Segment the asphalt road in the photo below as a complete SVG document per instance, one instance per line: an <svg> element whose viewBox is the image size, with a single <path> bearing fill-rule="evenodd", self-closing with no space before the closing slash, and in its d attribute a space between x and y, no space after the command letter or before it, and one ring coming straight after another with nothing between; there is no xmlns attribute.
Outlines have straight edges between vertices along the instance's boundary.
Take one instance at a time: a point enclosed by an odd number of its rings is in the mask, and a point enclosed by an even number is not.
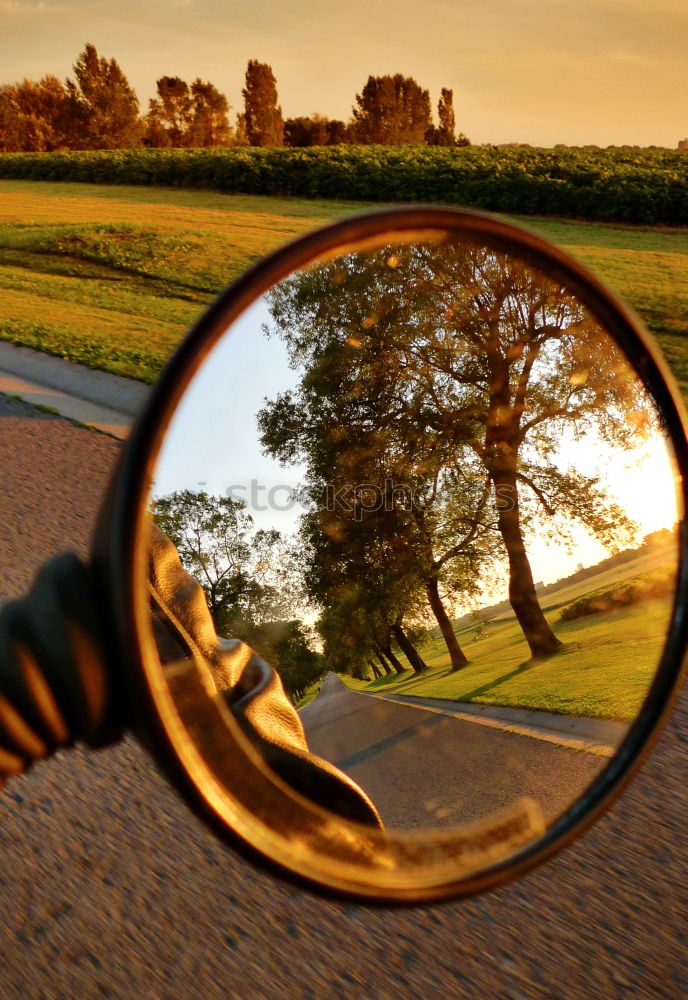
<svg viewBox="0 0 688 1000"><path fill-rule="evenodd" d="M0 798L0 997L28 1000L88 1000L106 997L128 1000L221 1000L401 1000L463 998L470 1000L637 1000L644 998L685 998L688 993L688 836L688 698L685 693L660 744L631 788L586 837L521 882L471 901L397 911L324 900L271 879L220 845L187 811L132 740L97 754L71 751L39 766L31 775L7 786ZM85 547L96 505L119 448L108 439L0 399L0 587L8 595L27 584L35 566L54 550Z"/></svg>
<svg viewBox="0 0 688 1000"><path fill-rule="evenodd" d="M444 826L479 819L510 804L523 795L537 800L547 821L562 813L579 796L606 763L605 759L551 743L350 691L334 673L327 675L317 697L300 712L311 750L340 767L370 795L388 828L405 829Z"/></svg>

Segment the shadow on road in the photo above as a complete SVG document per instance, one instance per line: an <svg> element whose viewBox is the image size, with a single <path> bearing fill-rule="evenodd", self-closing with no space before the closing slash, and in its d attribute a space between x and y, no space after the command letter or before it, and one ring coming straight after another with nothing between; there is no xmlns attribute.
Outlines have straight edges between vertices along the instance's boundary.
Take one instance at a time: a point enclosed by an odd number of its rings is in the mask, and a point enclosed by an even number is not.
<svg viewBox="0 0 688 1000"><path fill-rule="evenodd" d="M337 765L344 770L354 767L384 752L396 744L404 741L413 735L417 735L421 729L426 729L442 722L444 717L437 715L421 721L403 730L397 732L387 738L372 745L338 762Z"/></svg>

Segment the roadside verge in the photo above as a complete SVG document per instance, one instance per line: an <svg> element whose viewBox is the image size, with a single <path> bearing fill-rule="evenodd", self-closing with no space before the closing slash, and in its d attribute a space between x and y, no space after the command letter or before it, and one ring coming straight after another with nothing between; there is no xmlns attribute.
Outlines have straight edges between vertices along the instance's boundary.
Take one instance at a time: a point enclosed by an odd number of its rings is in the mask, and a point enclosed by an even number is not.
<svg viewBox="0 0 688 1000"><path fill-rule="evenodd" d="M0 393L18 397L29 403L55 412L79 423L90 426L119 439L126 438L150 391L150 386L134 380L100 371L7 342L0 342Z"/></svg>
<svg viewBox="0 0 688 1000"><path fill-rule="evenodd" d="M458 702L451 702L447 700L389 694L375 694L358 690L358 693L383 700L392 701L409 706L540 740L605 757L613 756L630 728L630 724L619 721L576 716L571 716L531 709Z"/></svg>

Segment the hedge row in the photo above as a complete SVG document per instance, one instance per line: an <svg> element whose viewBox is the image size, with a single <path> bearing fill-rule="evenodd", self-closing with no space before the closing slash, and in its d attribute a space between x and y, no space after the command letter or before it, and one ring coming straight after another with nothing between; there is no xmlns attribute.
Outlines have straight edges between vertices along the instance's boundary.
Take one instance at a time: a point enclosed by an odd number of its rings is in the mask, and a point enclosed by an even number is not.
<svg viewBox="0 0 688 1000"><path fill-rule="evenodd" d="M660 569L641 574L635 577L582 596L562 609L560 616L561 620L568 621L594 614L603 613L630 606L647 600L672 594L676 585L676 575L674 570Z"/></svg>
<svg viewBox="0 0 688 1000"><path fill-rule="evenodd" d="M337 146L308 148L156 149L39 153L0 153L0 178L202 188L231 193L260 194L363 201L452 203L505 212L640 223L688 224L688 153L673 150L624 148L604 150L593 147L542 149L527 147L471 147L456 149L419 147Z"/></svg>

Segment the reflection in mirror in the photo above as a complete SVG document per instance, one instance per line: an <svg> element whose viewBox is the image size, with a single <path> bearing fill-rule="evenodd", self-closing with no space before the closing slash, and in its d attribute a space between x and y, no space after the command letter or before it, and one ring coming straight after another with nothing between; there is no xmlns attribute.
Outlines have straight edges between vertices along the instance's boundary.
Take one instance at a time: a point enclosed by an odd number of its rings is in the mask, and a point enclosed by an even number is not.
<svg viewBox="0 0 688 1000"><path fill-rule="evenodd" d="M150 506L155 524L175 546L183 567L201 585L195 597L209 612L206 638L198 641L199 615L175 612L187 643L166 648L160 607L174 607L184 579L152 570L161 657L171 678L203 659L208 697L221 697L280 777L339 814L398 830L458 827L525 799L549 823L572 804L606 765L637 715L659 663L669 621L677 566L677 508L673 457L653 400L615 342L571 291L520 258L437 232L414 240L390 235L376 248L347 248L280 281L230 326L193 380L174 415L156 465Z"/></svg>

